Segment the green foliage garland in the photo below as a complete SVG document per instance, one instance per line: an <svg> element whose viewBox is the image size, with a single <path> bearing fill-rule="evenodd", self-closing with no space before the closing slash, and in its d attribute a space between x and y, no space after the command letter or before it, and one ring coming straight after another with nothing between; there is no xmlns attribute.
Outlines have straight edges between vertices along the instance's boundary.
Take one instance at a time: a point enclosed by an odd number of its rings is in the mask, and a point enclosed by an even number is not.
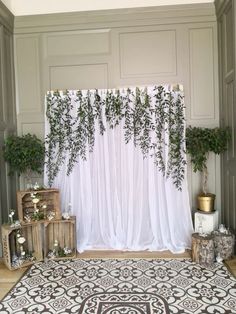
<svg viewBox="0 0 236 314"><path fill-rule="evenodd" d="M123 121L124 137L125 143L129 143L132 139L135 146L139 147L145 158L149 155L153 156L155 164L165 177L170 177L177 189L181 190L181 186L185 171L185 140L184 138L185 126L183 96L180 92L168 91L162 86L158 86L151 89L137 89L133 91L129 88L124 91L116 90L107 90L102 96L98 90L88 90L86 95L81 91L65 91L63 94L57 91L48 93L46 98L47 104L46 114L49 126L49 131L46 137L46 161L49 184L52 184L54 179L58 173L61 165L66 162L67 164L67 174L70 174L79 156L82 160L86 160L88 152L92 152L95 140L95 127L97 124L101 135L103 135L107 128L113 129ZM68 160L65 159L68 154L69 156Z"/></svg>

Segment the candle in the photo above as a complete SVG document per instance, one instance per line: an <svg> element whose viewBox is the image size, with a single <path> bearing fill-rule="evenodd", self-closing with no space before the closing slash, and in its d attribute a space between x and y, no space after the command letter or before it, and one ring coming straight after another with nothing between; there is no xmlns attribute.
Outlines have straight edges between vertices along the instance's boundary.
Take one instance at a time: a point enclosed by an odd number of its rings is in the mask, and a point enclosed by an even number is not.
<svg viewBox="0 0 236 314"><path fill-rule="evenodd" d="M9 215L11 225L13 225L13 221L14 223L13 218L15 211L12 209L9 210L9 213L8 217Z"/></svg>
<svg viewBox="0 0 236 314"><path fill-rule="evenodd" d="M54 253L57 258L58 255L59 245L58 240L55 240L54 243Z"/></svg>

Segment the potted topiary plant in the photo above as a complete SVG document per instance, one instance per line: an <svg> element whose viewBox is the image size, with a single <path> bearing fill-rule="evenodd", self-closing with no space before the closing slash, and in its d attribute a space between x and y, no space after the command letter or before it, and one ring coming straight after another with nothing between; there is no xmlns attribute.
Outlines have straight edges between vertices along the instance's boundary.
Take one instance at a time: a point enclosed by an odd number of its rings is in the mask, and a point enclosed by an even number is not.
<svg viewBox="0 0 236 314"><path fill-rule="evenodd" d="M21 136L12 135L7 138L4 145L3 150L3 155L6 162L8 162L10 168L9 175L13 175L15 172L19 175L24 174L29 182L30 178L34 172L41 174L43 170L44 158L44 143L38 138L34 135L30 134L25 135Z"/></svg>
<svg viewBox="0 0 236 314"><path fill-rule="evenodd" d="M219 127L211 128L193 127L189 126L186 130L186 151L190 156L193 167L194 172L200 171L202 174L202 191L200 195L198 195L198 209L207 212L214 211L214 205L215 195L207 192L208 174L207 167L207 163L208 157L210 152L214 152L215 154L219 154L223 152L227 149L227 144L230 137L230 132L229 128L221 128Z"/></svg>

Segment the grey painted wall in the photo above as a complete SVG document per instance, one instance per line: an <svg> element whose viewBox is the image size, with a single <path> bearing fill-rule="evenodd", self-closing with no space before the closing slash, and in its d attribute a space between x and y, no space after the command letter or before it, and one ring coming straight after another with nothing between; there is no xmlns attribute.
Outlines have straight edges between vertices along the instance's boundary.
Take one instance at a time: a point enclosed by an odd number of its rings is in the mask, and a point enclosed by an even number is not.
<svg viewBox="0 0 236 314"><path fill-rule="evenodd" d="M213 4L203 5L170 6L147 9L121 10L21 17L15 18L15 58L18 134L30 132L35 133L43 138L44 134L44 95L47 90L61 89L113 88L117 87L168 83L180 83L184 85L186 107L187 123L192 125L209 126L217 126L219 121L218 76L217 29L215 11ZM212 155L209 161L209 190L217 194L216 207L220 211L220 165L219 158ZM191 202L195 207L195 196L199 192L200 182L199 174L193 173L189 168L189 189Z"/></svg>
<svg viewBox="0 0 236 314"><path fill-rule="evenodd" d="M4 222L8 222L8 211L11 207L16 209L16 178L8 177L8 169L6 164L3 159L2 146L6 137L11 134L16 133L16 121L15 98L14 73L13 62L13 16L0 1L0 225ZM0 257L1 255L1 242L0 244Z"/></svg>
<svg viewBox="0 0 236 314"><path fill-rule="evenodd" d="M221 183L222 191L222 219L224 223L232 229L236 230L236 152L236 108L235 95L236 88L235 71L236 57L235 53L236 49L236 8L235 1L229 0L224 1L217 1L216 4L218 20L219 51L220 85L220 100L221 125L230 127L232 131L232 137L229 146L229 148L222 158L222 185Z"/></svg>

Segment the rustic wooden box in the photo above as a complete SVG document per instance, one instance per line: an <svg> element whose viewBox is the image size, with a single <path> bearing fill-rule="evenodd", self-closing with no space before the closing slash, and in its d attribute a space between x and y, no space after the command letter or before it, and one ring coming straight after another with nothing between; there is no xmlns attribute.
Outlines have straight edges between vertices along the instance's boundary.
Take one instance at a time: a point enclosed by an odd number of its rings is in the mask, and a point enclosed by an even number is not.
<svg viewBox="0 0 236 314"><path fill-rule="evenodd" d="M35 262L39 261L43 259L42 248L41 232L40 228L40 224L28 224L18 227L10 227L10 225L2 225L1 229L2 233L2 237L3 255L5 265L11 270L26 266L31 265ZM18 257L20 256L20 246L17 242L17 233L20 233L26 240L23 245L24 250L27 254L32 253L32 259L28 259L22 260L21 265L14 265L13 256Z"/></svg>
<svg viewBox="0 0 236 314"><path fill-rule="evenodd" d="M37 190L21 191L17 191L17 197L18 217L21 223L25 223L34 221L38 221L54 219L61 219L60 201L59 194L59 189L46 189L44 190ZM39 199L38 204L34 205L33 201L34 197ZM35 205L38 212L35 214Z"/></svg>
<svg viewBox="0 0 236 314"><path fill-rule="evenodd" d="M72 258L76 257L76 219L74 216L67 220L55 220L48 222L44 222L44 257L47 258L58 258L56 259ZM63 257L61 253L63 252L64 248L68 248L71 250L71 254L64 256Z"/></svg>

